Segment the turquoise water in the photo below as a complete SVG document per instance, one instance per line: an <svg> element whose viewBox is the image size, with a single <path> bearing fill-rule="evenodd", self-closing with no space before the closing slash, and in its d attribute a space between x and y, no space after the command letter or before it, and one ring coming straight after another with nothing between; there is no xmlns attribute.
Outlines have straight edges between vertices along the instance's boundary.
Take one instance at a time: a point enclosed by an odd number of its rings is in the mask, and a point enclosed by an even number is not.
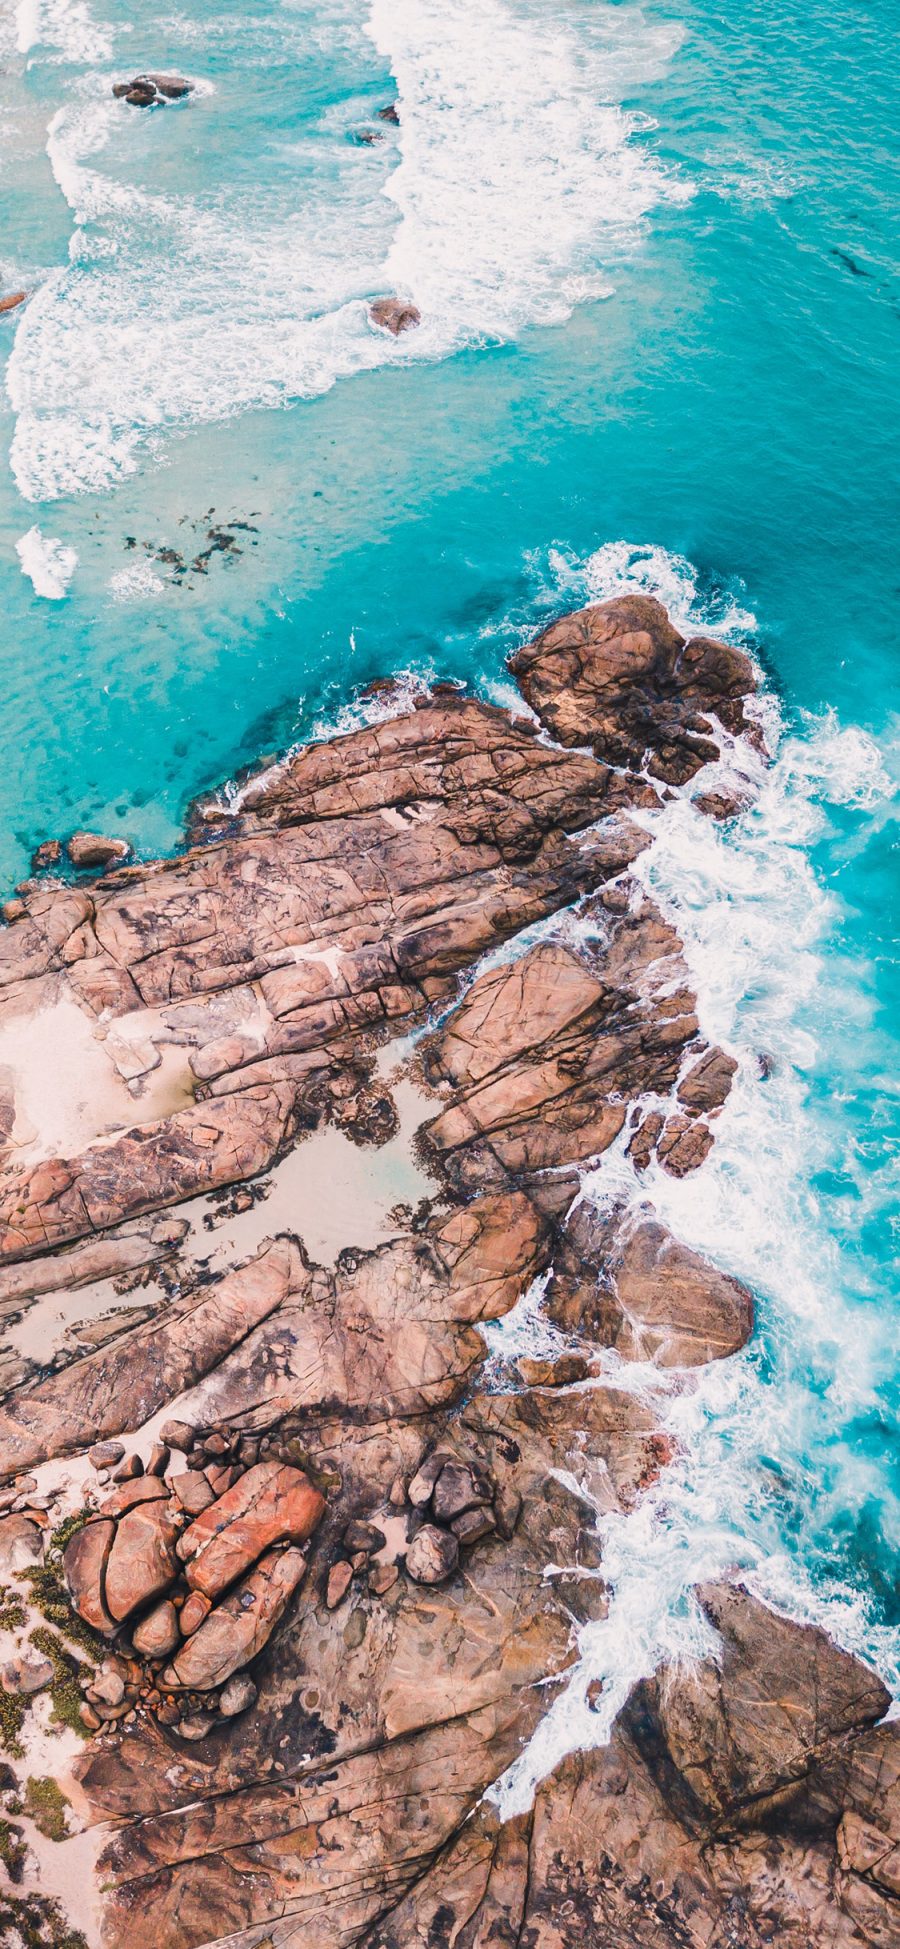
<svg viewBox="0 0 900 1949"><path fill-rule="evenodd" d="M638 580L691 618L732 630L755 648L784 728L758 807L724 837L676 806L660 824L646 872L685 930L707 1026L741 1054L740 1080L703 1182L653 1189L674 1224L751 1281L760 1298L754 1347L669 1409L691 1459L646 1536L614 1537L629 1636L649 1659L687 1612L682 1592L699 1568L741 1562L779 1601L813 1613L896 1676L900 1619L895 1262L898 1154L896 888L899 311L897 211L900 74L895 9L808 5L610 5L575 0L548 11L518 0L392 0L134 10L124 25L108 0L24 0L6 34L0 79L0 278L34 290L28 309L0 321L7 382L0 407L0 572L5 612L0 843L4 884L21 876L36 840L82 823L116 827L147 852L175 844L188 797L333 717L371 675L414 666L497 686L507 648L556 606ZM110 81L146 67L178 67L202 84L190 103L147 116L111 100ZM407 288L423 309L423 327L395 345L367 325L366 298ZM399 94L400 130L372 119ZM232 537L199 568L211 527ZM622 1657L622 1635L595 1648L598 1659Z"/></svg>

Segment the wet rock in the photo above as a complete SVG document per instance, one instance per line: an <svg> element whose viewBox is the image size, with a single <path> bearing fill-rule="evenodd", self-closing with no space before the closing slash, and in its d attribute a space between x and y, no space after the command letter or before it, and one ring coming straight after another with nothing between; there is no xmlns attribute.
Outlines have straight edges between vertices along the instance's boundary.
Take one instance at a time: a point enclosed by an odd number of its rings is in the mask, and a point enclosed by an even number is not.
<svg viewBox="0 0 900 1949"><path fill-rule="evenodd" d="M257 1687L246 1673L238 1673L228 1680L222 1689L219 1700L219 1710L222 1715L228 1718L237 1716L245 1712L255 1703L257 1696Z"/></svg>
<svg viewBox="0 0 900 1949"><path fill-rule="evenodd" d="M179 1548L190 1587L214 1599L267 1549L277 1542L305 1543L314 1531L325 1508L325 1500L301 1471L272 1461L258 1463L203 1512L183 1534Z"/></svg>
<svg viewBox="0 0 900 1949"><path fill-rule="evenodd" d="M382 1549L385 1545L386 1540L384 1532L374 1524L356 1519L346 1526L343 1536L344 1547L352 1554L359 1552L370 1554Z"/></svg>
<svg viewBox="0 0 900 1949"><path fill-rule="evenodd" d="M721 1821L752 1805L756 1821L765 1818L767 1799L787 1793L807 1806L807 1818L816 1819L815 1805L832 1791L830 1750L844 1735L873 1725L888 1708L889 1694L877 1676L830 1641L824 1632L777 1617L738 1585L709 1585L697 1592L703 1608L722 1639L722 1656L685 1672L675 1687L662 1676L644 1682L634 1693L627 1720L646 1750L664 1754L682 1785L685 1806L698 1803L712 1822Z"/></svg>
<svg viewBox="0 0 900 1949"><path fill-rule="evenodd" d="M497 1526L492 1512L484 1507L475 1507L467 1510L452 1520L451 1527L461 1547L470 1547L495 1531Z"/></svg>
<svg viewBox="0 0 900 1949"><path fill-rule="evenodd" d="M31 865L32 872L42 872L60 864L62 857L62 848L61 843L57 838L41 842L32 854Z"/></svg>
<svg viewBox="0 0 900 1949"><path fill-rule="evenodd" d="M445 1582L454 1572L458 1565L459 1546L456 1536L431 1524L425 1524L417 1532L406 1553L406 1566L408 1574L418 1583L433 1585Z"/></svg>
<svg viewBox="0 0 900 1949"><path fill-rule="evenodd" d="M306 1565L302 1552L294 1548L264 1556L244 1582L222 1600L185 1644L163 1675L163 1684L168 1688L206 1691L223 1684L242 1666L250 1662L263 1647L303 1577Z"/></svg>
<svg viewBox="0 0 900 1949"><path fill-rule="evenodd" d="M379 1597L384 1595L398 1582L399 1572L396 1564L382 1563L375 1563L370 1566L368 1574L368 1588L372 1594Z"/></svg>
<svg viewBox="0 0 900 1949"><path fill-rule="evenodd" d="M180 1640L179 1613L170 1600L164 1600L134 1627L132 1634L132 1642L136 1651L142 1656L153 1659L167 1656L174 1651Z"/></svg>
<svg viewBox="0 0 900 1949"><path fill-rule="evenodd" d="M736 1060L719 1048L708 1048L698 1061L690 1066L682 1076L677 1087L678 1100L694 1114L716 1110L726 1101L737 1066Z"/></svg>
<svg viewBox="0 0 900 1949"><path fill-rule="evenodd" d="M194 1742L204 1739L216 1724L216 1715L211 1713L197 1712L185 1716L175 1722L173 1729L180 1738L188 1742Z"/></svg>
<svg viewBox="0 0 900 1949"><path fill-rule="evenodd" d="M674 1114L667 1119L662 1133L657 1142L657 1154L664 1167L674 1176L681 1177L698 1168L705 1160L712 1146L713 1134L706 1123Z"/></svg>
<svg viewBox="0 0 900 1949"><path fill-rule="evenodd" d="M343 1602L349 1591L353 1577L353 1566L349 1560L341 1560L332 1566L329 1572L326 1589L326 1605L329 1610L333 1610Z"/></svg>
<svg viewBox="0 0 900 1949"><path fill-rule="evenodd" d="M706 638L684 639L655 598L631 594L595 605L557 621L509 661L527 700L561 744L583 744L588 737L596 754L609 762L641 769L649 749L651 771L673 784L683 783L718 753L713 724L702 713L711 711L732 734L745 728L743 703L754 687L749 659L731 646Z"/></svg>
<svg viewBox="0 0 900 1949"><path fill-rule="evenodd" d="M748 1341L753 1325L753 1301L747 1289L672 1237L647 1208L647 1217L600 1219L585 1206L574 1215L567 1228L567 1243L558 1258L558 1268L545 1302L549 1317L566 1330L594 1337L600 1344L612 1347L625 1359L654 1359L661 1366L694 1366L735 1353Z"/></svg>
<svg viewBox="0 0 900 1949"><path fill-rule="evenodd" d="M520 1357L515 1364L520 1377L526 1385L538 1387L556 1387L567 1386L583 1381L590 1372L589 1363L583 1355L576 1353L565 1353L552 1358L542 1358Z"/></svg>
<svg viewBox="0 0 900 1949"><path fill-rule="evenodd" d="M117 1524L106 1567L104 1596L108 1610L117 1623L127 1621L137 1609L169 1589L179 1570L174 1548L177 1531L165 1505L158 1502L148 1502L129 1510Z"/></svg>
<svg viewBox="0 0 900 1949"><path fill-rule="evenodd" d="M414 303L394 297L383 297L372 302L369 308L369 315L375 325L397 336L419 325L421 321L421 313Z"/></svg>
<svg viewBox="0 0 900 1949"><path fill-rule="evenodd" d="M26 291L17 291L0 297L0 315L7 313L17 308L26 301L27 295Z"/></svg>
<svg viewBox="0 0 900 1949"><path fill-rule="evenodd" d="M128 104L145 108L160 106L166 103L183 99L193 91L195 85L184 77L173 73L149 72L134 77L129 82L113 84L112 93L118 99L124 99Z"/></svg>
<svg viewBox="0 0 900 1949"><path fill-rule="evenodd" d="M66 850L72 864L81 869L104 868L127 859L131 851L130 844L122 838L106 836L85 831L76 831L66 843Z"/></svg>
<svg viewBox="0 0 900 1949"><path fill-rule="evenodd" d="M400 118L399 107L397 103L392 103L383 107L377 111L377 115L378 119L384 122L398 127L400 123Z"/></svg>
<svg viewBox="0 0 900 1949"><path fill-rule="evenodd" d="M426 1458L408 1484L407 1493L408 1499L414 1508L425 1508L430 1501L438 1478L443 1468L456 1459L451 1449L438 1447Z"/></svg>

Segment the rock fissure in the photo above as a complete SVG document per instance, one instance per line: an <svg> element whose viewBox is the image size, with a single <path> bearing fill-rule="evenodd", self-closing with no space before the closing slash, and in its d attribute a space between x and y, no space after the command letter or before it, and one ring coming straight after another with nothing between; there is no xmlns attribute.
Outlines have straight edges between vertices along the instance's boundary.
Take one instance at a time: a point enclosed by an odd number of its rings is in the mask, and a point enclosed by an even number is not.
<svg viewBox="0 0 900 1949"><path fill-rule="evenodd" d="M722 1644L718 1660L660 1671L635 1687L605 1747L568 1757L538 1789L532 1814L502 1826L484 1794L522 1751L609 1602L599 1517L631 1511L675 1454L657 1398L603 1380L604 1351L680 1373L739 1352L753 1331L751 1294L674 1238L646 1200L599 1209L583 1194L584 1173L619 1139L639 1176L653 1160L676 1175L702 1167L736 1070L732 1056L705 1043L679 938L631 873L667 789L684 791L724 740L758 737L746 708L753 672L741 651L681 635L653 600L632 596L560 619L510 660L532 721L443 688L243 782L238 803L197 802L181 856L119 866L83 888L40 879L59 855L46 846L0 940L0 1031L63 1005L78 1024L97 1128L40 1121L55 1080L40 1070L40 1033L24 1038L0 1121L0 1293L57 1291L88 1276L156 1283L151 1316L9 1392L0 1409L0 1554L37 1556L55 1621L89 1643L76 1717L88 1741L73 1770L81 1818L103 1831L97 1949L262 1949L589 1949L616 1940L641 1949L759 1947L776 1933L784 1949L889 1949L900 1914L899 1755L879 1681L816 1632L778 1617L735 1583L699 1593ZM483 1388L481 1322L502 1320L540 1276L542 1316L562 1345ZM317 1139L340 1130L365 1165L358 1199L380 1198L381 1229L348 1197L333 1264L317 1264L297 1215L333 1197L334 1151ZM398 1148L403 1090L420 1093L417 1129ZM388 1036L412 1034L389 1074L379 1067ZM186 1215L158 1243L150 1232L177 1205Z"/></svg>

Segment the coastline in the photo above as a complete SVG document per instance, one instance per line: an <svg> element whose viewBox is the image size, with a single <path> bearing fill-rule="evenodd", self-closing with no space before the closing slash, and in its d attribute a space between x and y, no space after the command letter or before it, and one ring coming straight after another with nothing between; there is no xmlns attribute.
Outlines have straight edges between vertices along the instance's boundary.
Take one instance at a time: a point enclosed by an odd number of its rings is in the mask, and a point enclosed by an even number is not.
<svg viewBox="0 0 900 1949"><path fill-rule="evenodd" d="M251 1661L258 1698L235 1720L219 1713L189 1742L154 1712L140 1658L124 1659L127 1711L99 1725L76 1771L90 1821L118 1821L104 1853L103 1949L158 1942L161 1916L174 1949L210 1942L400 1945L489 1939L492 1916L518 1917L511 1942L562 1945L616 1927L651 1945L725 1927L739 1887L748 1945L774 1919L785 1940L887 1941L896 1916L887 1779L898 1746L881 1683L818 1632L776 1617L737 1584L702 1593L696 1670L646 1673L596 1752L564 1759L529 1810L502 1825L482 1800L544 1719L550 1681L572 1680L574 1633L603 1622L608 1602L597 1517L637 1506L675 1457L671 1440L638 1392L616 1385L607 1359L691 1371L744 1345L753 1319L749 1293L669 1235L657 1219L579 1203L583 1174L615 1143L677 1175L703 1168L735 1064L703 1042L680 940L630 870L648 843L639 814L690 783L727 737L756 736L745 710L753 675L741 652L701 637L686 644L655 602L631 596L561 619L510 662L537 723L435 685L396 716L295 754L242 787L235 804L198 803L188 852L65 887L36 881L3 941L7 1014L16 1025L75 1008L115 1095L92 1083L78 1151L60 1160L37 1112L48 1070L12 1077L0 1276L3 1313L40 1306L47 1266L66 1269L100 1319L118 1281L140 1279L145 1316L53 1367L27 1364L0 1415L0 1467L24 1502L0 1529L50 1494L50 1523L84 1505L89 1444L122 1438L139 1482L178 1480L178 1451L152 1477L152 1442L173 1415L223 1447L202 1456L224 1498L259 1466L301 1472L326 1495L294 1601ZM397 1105L377 1058L404 1035L402 1075L423 1113L406 1140L412 1176L380 1244L351 1210L344 1251L318 1265L285 1230L292 1192L278 1177L329 1133L381 1154L398 1136ZM479 1392L485 1348L476 1326L509 1314L540 1279L542 1314L567 1341L557 1358L516 1365ZM404 1568L418 1527L457 1540L448 1574L421 1583ZM433 1520L441 1470L420 1502L409 1491L435 1458L470 1480L458 1516ZM349 1551L347 1524L375 1526L381 1545ZM583 1826L610 1837L593 1869ZM89 1523L125 1527L138 1504ZM350 1565L343 1595L328 1603L335 1570ZM466 1543L449 1526L476 1511Z"/></svg>

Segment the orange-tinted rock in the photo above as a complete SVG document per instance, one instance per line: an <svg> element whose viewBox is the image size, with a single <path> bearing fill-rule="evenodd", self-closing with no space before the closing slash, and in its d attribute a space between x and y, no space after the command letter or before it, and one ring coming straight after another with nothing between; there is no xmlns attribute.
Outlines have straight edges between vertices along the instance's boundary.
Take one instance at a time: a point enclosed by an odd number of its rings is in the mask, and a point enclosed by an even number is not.
<svg viewBox="0 0 900 1949"><path fill-rule="evenodd" d="M274 1543L285 1541L300 1545L310 1538L324 1511L325 1500L300 1470L275 1462L260 1462L250 1469L214 1503L210 1505L182 1535L179 1552L186 1564L186 1576L191 1587L214 1599Z"/></svg>
<svg viewBox="0 0 900 1949"><path fill-rule="evenodd" d="M103 868L122 861L129 856L131 848L128 842L121 838L105 836L84 831L76 831L67 842L66 850L73 865L79 868Z"/></svg>
<svg viewBox="0 0 900 1949"><path fill-rule="evenodd" d="M700 714L707 709L732 733L744 728L743 702L754 686L752 668L744 653L713 639L694 638L686 642L655 598L631 594L592 606L559 620L509 660L526 698L560 744L581 745L589 740L598 756L615 764L641 769L650 750L650 769L673 783L683 783L719 752L713 725Z"/></svg>
<svg viewBox="0 0 900 1949"><path fill-rule="evenodd" d="M207 1690L219 1685L256 1656L268 1639L305 1572L305 1558L300 1550L292 1548L264 1556L246 1579L217 1605L197 1631L189 1638L163 1675L163 1684L172 1689Z"/></svg>
<svg viewBox="0 0 900 1949"><path fill-rule="evenodd" d="M166 1599L149 1613L133 1630L132 1639L135 1649L141 1656L153 1659L169 1655L180 1641L179 1614L170 1600Z"/></svg>
<svg viewBox="0 0 900 1949"><path fill-rule="evenodd" d="M107 1606L104 1595L105 1575L116 1526L109 1518L90 1523L74 1535L67 1544L63 1556L63 1568L67 1586L74 1606L80 1617L94 1629L105 1635L112 1635L117 1625Z"/></svg>
<svg viewBox="0 0 900 1949"><path fill-rule="evenodd" d="M169 1588L177 1575L178 1563L174 1550L176 1530L165 1505L159 1502L150 1502L131 1509L118 1523L106 1567L105 1596L107 1606L116 1623L125 1621L139 1608Z"/></svg>

